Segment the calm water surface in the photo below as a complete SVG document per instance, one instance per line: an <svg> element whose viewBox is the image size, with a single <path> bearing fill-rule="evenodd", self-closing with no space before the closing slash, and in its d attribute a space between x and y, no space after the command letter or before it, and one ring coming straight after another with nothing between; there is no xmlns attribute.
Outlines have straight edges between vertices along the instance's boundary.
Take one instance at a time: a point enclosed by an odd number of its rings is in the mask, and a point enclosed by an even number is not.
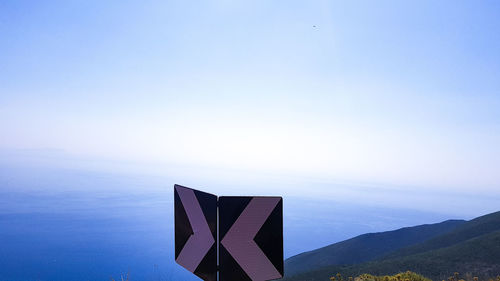
<svg viewBox="0 0 500 281"><path fill-rule="evenodd" d="M24 281L29 280L102 280L119 279L122 274L129 273L132 280L199 280L174 263L173 250L173 183L166 180L149 180L145 177L137 178L114 174L68 170L30 169L5 167L0 169L0 280ZM329 198L313 199L285 196L284 203L285 257L290 256L364 233L394 229L405 226L439 221L449 218L437 213L378 207L368 207L347 202L334 201Z"/></svg>

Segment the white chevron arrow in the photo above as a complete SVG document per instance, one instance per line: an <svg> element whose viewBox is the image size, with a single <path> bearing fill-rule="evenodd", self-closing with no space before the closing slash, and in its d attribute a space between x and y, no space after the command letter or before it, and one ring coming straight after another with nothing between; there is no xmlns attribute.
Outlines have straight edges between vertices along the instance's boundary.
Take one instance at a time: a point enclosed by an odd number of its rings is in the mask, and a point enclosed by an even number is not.
<svg viewBox="0 0 500 281"><path fill-rule="evenodd" d="M184 187L176 186L176 190L188 217L193 233L188 239L175 261L190 271L194 272L212 246L215 242L203 212L193 190Z"/></svg>
<svg viewBox="0 0 500 281"><path fill-rule="evenodd" d="M262 281L275 279L283 277L278 271L254 240L255 237L269 216L282 198L277 197L254 197L240 215L221 241L222 244L251 279L257 281Z"/></svg>

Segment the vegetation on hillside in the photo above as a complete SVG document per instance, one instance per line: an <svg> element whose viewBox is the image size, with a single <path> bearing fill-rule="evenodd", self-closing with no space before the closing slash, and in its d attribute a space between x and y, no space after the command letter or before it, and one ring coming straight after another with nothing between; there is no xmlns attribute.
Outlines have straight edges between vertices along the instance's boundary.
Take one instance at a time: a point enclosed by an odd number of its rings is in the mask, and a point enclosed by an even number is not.
<svg viewBox="0 0 500 281"><path fill-rule="evenodd" d="M407 227L392 231L365 234L315 250L297 255L286 260L285 265L285 274L288 276L332 265L352 265L373 260L384 256L396 250L423 242L454 230L466 222L462 220L449 220L444 222L433 224L422 225L411 227Z"/></svg>
<svg viewBox="0 0 500 281"><path fill-rule="evenodd" d="M384 275L380 276L369 274L362 274L355 278L351 277L346 278L349 281L432 281L432 280L420 274L410 271L402 272L392 275ZM469 273L462 277L458 272L454 272L453 276L449 276L446 280L441 281L500 281L500 276L496 276L496 278L490 277L482 279ZM334 276L329 277L330 281L346 281L340 273L338 273Z"/></svg>
<svg viewBox="0 0 500 281"><path fill-rule="evenodd" d="M375 276L391 276L396 273L409 270L436 281L482 281L499 281L496 277L500 272L500 211L464 223L455 229L422 243L398 250L391 254L364 262L349 265L341 264L334 264L318 268L313 267L309 270L301 273L286 275L285 280L290 281L311 281L328 280L333 272L339 272L345 276L359 276L363 273L369 273ZM370 252L372 248L367 246L361 250L359 246L350 248L357 255L363 255ZM463 278L455 278L454 271L471 273ZM327 251L323 253L323 259L328 259ZM393 281L381 279L375 281ZM316 254L322 254L320 250ZM477 276L477 280L472 277Z"/></svg>
<svg viewBox="0 0 500 281"><path fill-rule="evenodd" d="M407 272L403 272L393 275L377 276L369 274L363 274L355 278L354 277L354 281L433 281L419 274L409 271L405 271Z"/></svg>

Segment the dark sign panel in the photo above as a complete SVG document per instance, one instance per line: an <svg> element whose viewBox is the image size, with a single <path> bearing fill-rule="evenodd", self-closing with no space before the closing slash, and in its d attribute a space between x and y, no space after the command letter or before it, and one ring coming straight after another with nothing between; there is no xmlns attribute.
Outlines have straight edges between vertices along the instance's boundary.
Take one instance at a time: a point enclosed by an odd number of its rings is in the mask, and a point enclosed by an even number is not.
<svg viewBox="0 0 500 281"><path fill-rule="evenodd" d="M238 280L265 281L283 278L283 201L281 197L220 197L207 193L181 186L175 184L174 191L175 225L175 258L176 262L205 281L233 281Z"/></svg>
<svg viewBox="0 0 500 281"><path fill-rule="evenodd" d="M282 220L283 206L282 197L219 197L219 281L248 280L263 281L283 278L283 224Z"/></svg>
<svg viewBox="0 0 500 281"><path fill-rule="evenodd" d="M179 185L175 185L174 191L175 225L175 259L177 263L204 280L209 281L216 281L217 279L217 209L217 196L188 188Z"/></svg>

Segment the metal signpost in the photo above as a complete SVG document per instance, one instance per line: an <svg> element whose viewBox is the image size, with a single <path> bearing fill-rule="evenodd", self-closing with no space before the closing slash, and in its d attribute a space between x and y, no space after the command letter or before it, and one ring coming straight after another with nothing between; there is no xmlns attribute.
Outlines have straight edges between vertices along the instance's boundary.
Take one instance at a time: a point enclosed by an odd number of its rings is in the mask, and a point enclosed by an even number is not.
<svg viewBox="0 0 500 281"><path fill-rule="evenodd" d="M175 258L177 263L205 281L229 281L242 280L265 281L283 278L283 203L281 197L236 197L222 196L218 198L214 195L178 185L174 186L175 228Z"/></svg>

